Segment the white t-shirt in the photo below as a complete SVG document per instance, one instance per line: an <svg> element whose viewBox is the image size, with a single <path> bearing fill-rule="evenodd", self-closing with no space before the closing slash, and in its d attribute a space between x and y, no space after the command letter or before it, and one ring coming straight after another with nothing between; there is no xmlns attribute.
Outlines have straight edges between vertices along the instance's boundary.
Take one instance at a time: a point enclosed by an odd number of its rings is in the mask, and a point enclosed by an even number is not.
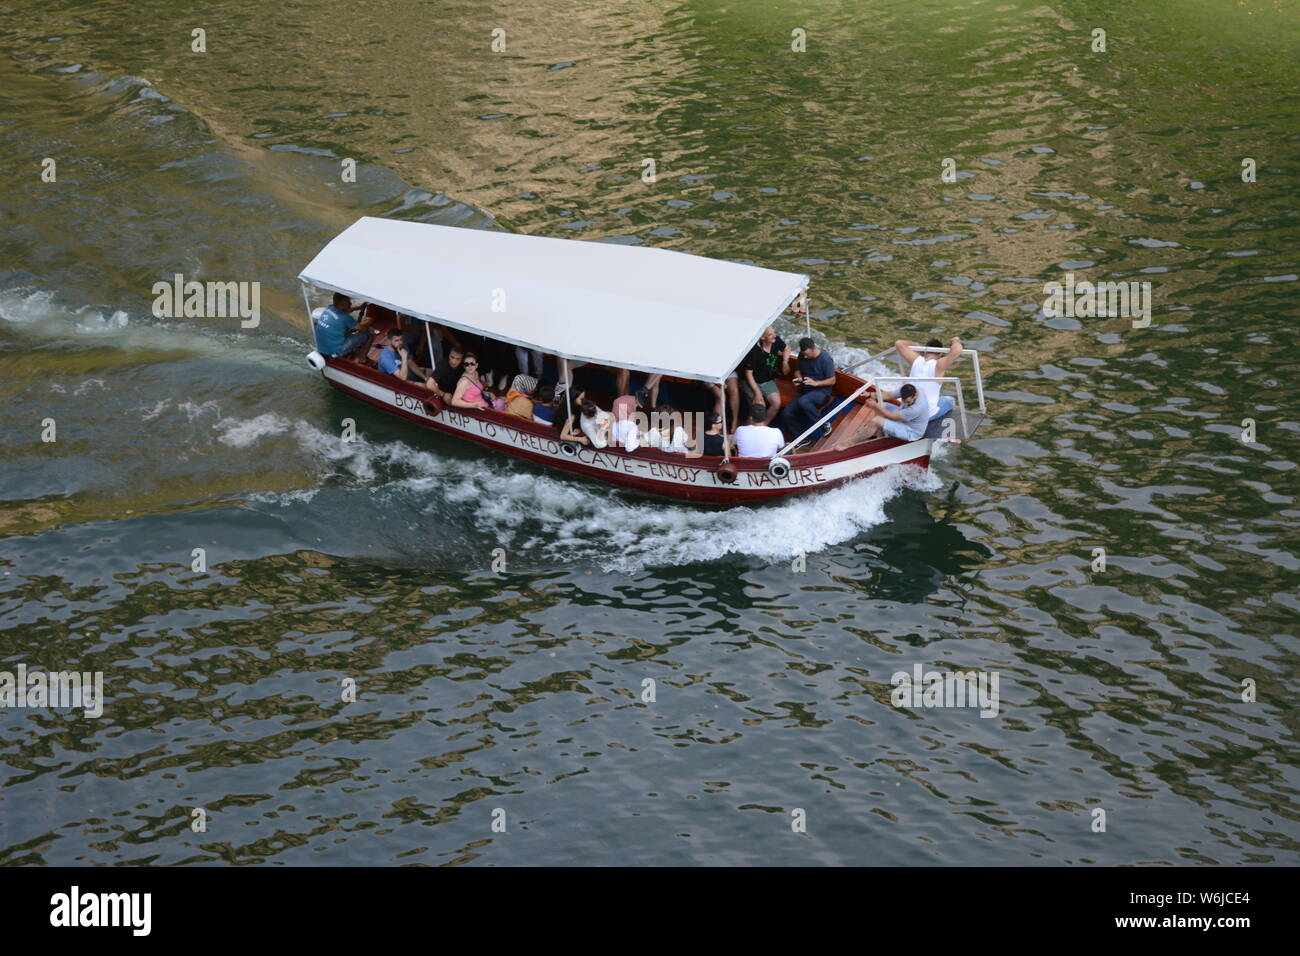
<svg viewBox="0 0 1300 956"><path fill-rule="evenodd" d="M936 382L913 382L914 387L921 393L921 398L917 401L924 401L931 414L936 409L942 383ZM936 358L926 358L923 353L915 359L909 372L910 377L936 377Z"/></svg>
<svg viewBox="0 0 1300 956"><path fill-rule="evenodd" d="M735 436L739 457L772 457L784 446L785 440L781 431L775 427L758 425L743 425L736 430Z"/></svg>
<svg viewBox="0 0 1300 956"><path fill-rule="evenodd" d="M607 444L606 439L600 434L603 430L605 435L609 435L609 426L613 424L613 416L609 412L598 409L595 418L588 418L579 414L579 427L595 448L604 448Z"/></svg>

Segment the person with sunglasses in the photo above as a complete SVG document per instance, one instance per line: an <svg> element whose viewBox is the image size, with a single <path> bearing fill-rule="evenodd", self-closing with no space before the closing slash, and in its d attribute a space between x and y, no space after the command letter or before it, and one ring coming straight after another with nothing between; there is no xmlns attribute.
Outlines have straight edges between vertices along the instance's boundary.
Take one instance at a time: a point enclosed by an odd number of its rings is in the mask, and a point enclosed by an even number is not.
<svg viewBox="0 0 1300 956"><path fill-rule="evenodd" d="M479 361L475 353L467 353L462 364L463 370L450 403L455 407L493 410L491 393L483 386L478 373Z"/></svg>

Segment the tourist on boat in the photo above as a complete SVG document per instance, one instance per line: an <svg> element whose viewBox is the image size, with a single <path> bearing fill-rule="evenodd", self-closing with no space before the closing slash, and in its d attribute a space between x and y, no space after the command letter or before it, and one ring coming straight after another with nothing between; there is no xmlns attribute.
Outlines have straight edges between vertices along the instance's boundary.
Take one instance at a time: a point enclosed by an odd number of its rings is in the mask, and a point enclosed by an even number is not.
<svg viewBox="0 0 1300 956"><path fill-rule="evenodd" d="M614 420L612 414L597 407L595 403L585 398L585 392L580 392L575 399L579 409L578 423L579 427L592 446L598 449L603 449L608 445Z"/></svg>
<svg viewBox="0 0 1300 956"><path fill-rule="evenodd" d="M722 425L722 416L716 412L709 412L706 420L708 428L703 437L702 445L703 455L721 457L727 454L728 449L732 444L732 438L723 434Z"/></svg>
<svg viewBox="0 0 1300 956"><path fill-rule="evenodd" d="M737 428L734 435L738 455L742 457L769 458L775 456L786 443L781 430L767 424L767 409L760 403L754 403L750 409L749 424Z"/></svg>
<svg viewBox="0 0 1300 956"><path fill-rule="evenodd" d="M404 381L419 381L427 383L427 373L415 363L403 338L395 330L389 333L386 343L378 358L377 367L380 372L392 375Z"/></svg>
<svg viewBox="0 0 1300 956"><path fill-rule="evenodd" d="M456 407L492 410L494 407L492 393L484 387L479 376L479 359L474 353L467 353L462 364L463 370L450 403Z"/></svg>
<svg viewBox="0 0 1300 956"><path fill-rule="evenodd" d="M745 382L749 389L752 404L766 404L766 424L770 425L780 410L782 403L781 395L776 380L777 375L788 377L790 360L792 352L773 327L769 326L741 364Z"/></svg>
<svg viewBox="0 0 1300 956"><path fill-rule="evenodd" d="M938 378L946 376L948 370L961 354L964 347L958 337L953 337L947 354L937 356L933 353L915 351L917 343L907 340L898 340L895 344L899 355L910 364L909 378ZM942 417L953 410L954 400L949 396L941 396L942 383L930 381L926 382L919 381L912 384L921 392L931 420ZM929 348L943 348L940 339L932 338L926 343ZM886 402L896 400L898 393L889 393L884 396Z"/></svg>
<svg viewBox="0 0 1300 956"><path fill-rule="evenodd" d="M446 402L451 403L463 371L464 351L458 347L453 347L447 353L446 358L435 367L426 385Z"/></svg>
<svg viewBox="0 0 1300 956"><path fill-rule="evenodd" d="M366 302L353 306L349 297L340 293L334 293L331 305L323 310L315 321L315 337L317 348L323 355L331 357L349 357L368 342L372 331L370 318L365 317ZM360 322L350 314L358 309L362 311L363 317Z"/></svg>
<svg viewBox="0 0 1300 956"><path fill-rule="evenodd" d="M867 424L864 434L869 438L878 437L882 434L908 441L914 441L924 437L929 418L928 407L916 386L909 383L903 385L899 392L899 404L884 403L879 395L871 395L866 402L875 409L875 415Z"/></svg>
<svg viewBox="0 0 1300 956"><path fill-rule="evenodd" d="M714 404L713 411L721 414L723 407L723 398L725 394L731 429L734 431L738 422L739 412L739 379L740 365L728 374L723 387L712 383L708 386L714 397Z"/></svg>
<svg viewBox="0 0 1300 956"><path fill-rule="evenodd" d="M665 404L657 407L652 415L650 427L646 433L646 445L671 454L688 454L695 449L695 445L681 424L681 417L672 406Z"/></svg>
<svg viewBox="0 0 1300 956"><path fill-rule="evenodd" d="M549 384L544 384L539 387L533 407L533 421L545 425L554 426L556 420L555 393L555 387Z"/></svg>
<svg viewBox="0 0 1300 956"><path fill-rule="evenodd" d="M791 403L781 415L780 428L793 439L815 424L821 416L821 409L831 397L831 392L836 380L835 362L830 354L818 347L812 338L804 337L799 340L799 357L797 363L797 371L793 377L798 393ZM823 430L822 435L829 434L829 423Z"/></svg>
<svg viewBox="0 0 1300 956"><path fill-rule="evenodd" d="M568 415L560 431L561 439L586 446L591 443L575 420L580 418L580 412L575 412Z"/></svg>
<svg viewBox="0 0 1300 956"><path fill-rule="evenodd" d="M529 375L521 374L515 376L505 400L505 413L531 421L535 405L532 396L537 387L537 379Z"/></svg>

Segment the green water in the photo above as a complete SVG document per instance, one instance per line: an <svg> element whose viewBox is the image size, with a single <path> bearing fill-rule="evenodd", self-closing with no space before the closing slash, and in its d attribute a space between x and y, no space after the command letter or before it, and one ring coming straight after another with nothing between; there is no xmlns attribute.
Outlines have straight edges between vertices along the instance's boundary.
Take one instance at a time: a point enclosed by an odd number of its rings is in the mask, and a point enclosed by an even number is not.
<svg viewBox="0 0 1300 956"><path fill-rule="evenodd" d="M1286 2L509 3L8 3L0 13L0 419L0 665L104 672L105 713L0 709L0 861L10 863L601 863L1166 864L1300 863L1297 817L1297 250L1300 246L1300 12ZM331 391L305 367L306 325L294 276L325 242L361 214L651 245L811 274L814 327L842 361L908 338L957 335L982 352L990 418L977 441L943 453L928 472L878 476L828 494L755 510L704 511L645 501L422 434ZM151 284L174 275L262 283L263 324L153 318ZM891 675L914 666L998 673L1000 713L893 707ZM1152 322L1044 315L1044 283L1075 278L1151 282ZM360 441L339 440L342 419L356 420Z"/></svg>

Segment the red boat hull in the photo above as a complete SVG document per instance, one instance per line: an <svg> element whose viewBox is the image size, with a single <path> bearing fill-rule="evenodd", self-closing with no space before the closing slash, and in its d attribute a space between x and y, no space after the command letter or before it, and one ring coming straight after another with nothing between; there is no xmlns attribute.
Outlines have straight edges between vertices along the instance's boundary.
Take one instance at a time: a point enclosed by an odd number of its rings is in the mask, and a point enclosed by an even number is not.
<svg viewBox="0 0 1300 956"><path fill-rule="evenodd" d="M750 504L831 488L901 463L927 467L933 442L930 438L908 442L886 437L842 449L789 456L790 473L780 480L769 474L767 459L732 458L737 473L734 482L728 484L718 474L718 458L690 457L644 448L629 454L620 448L593 449L562 443L555 428L493 411L443 408L426 390L357 364L327 358L323 376L335 389L428 429L456 436L526 460L638 492L680 501L721 505Z"/></svg>

